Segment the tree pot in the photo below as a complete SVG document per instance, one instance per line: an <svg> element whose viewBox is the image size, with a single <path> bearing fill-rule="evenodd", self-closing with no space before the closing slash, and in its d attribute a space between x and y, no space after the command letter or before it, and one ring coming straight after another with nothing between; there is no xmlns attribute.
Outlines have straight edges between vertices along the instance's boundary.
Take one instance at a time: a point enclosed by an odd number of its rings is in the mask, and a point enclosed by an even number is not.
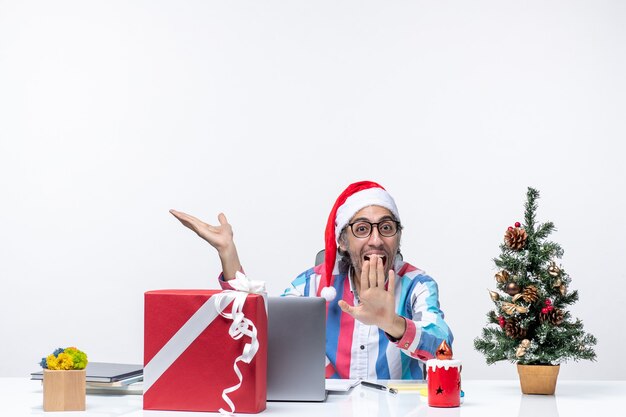
<svg viewBox="0 0 626 417"><path fill-rule="evenodd" d="M559 371L561 365L525 365L517 364L522 394L531 394L554 395Z"/></svg>
<svg viewBox="0 0 626 417"><path fill-rule="evenodd" d="M43 405L44 411L81 411L85 410L86 394L86 370L52 370L44 369L43 374Z"/></svg>

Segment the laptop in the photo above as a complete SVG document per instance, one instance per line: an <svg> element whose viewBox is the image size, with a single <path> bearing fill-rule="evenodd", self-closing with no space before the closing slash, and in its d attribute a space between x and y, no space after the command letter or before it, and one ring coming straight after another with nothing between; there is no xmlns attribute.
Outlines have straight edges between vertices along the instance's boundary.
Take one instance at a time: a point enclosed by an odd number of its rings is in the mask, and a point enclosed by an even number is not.
<svg viewBox="0 0 626 417"><path fill-rule="evenodd" d="M326 303L324 298L318 297L268 297L268 362L267 401L322 401L326 400L325 379Z"/></svg>

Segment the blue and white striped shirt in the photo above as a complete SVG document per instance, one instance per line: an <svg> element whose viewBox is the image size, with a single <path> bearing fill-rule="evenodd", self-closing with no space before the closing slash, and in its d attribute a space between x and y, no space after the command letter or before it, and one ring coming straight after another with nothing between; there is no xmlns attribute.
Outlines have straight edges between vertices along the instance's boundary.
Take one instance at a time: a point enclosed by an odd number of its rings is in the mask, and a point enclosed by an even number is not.
<svg viewBox="0 0 626 417"><path fill-rule="evenodd" d="M355 305L355 298L351 281L346 273L334 275L331 281L337 292L335 299L327 304L326 351L326 378L373 379L425 379L420 362L433 358L436 350L444 339L452 347L453 336L444 319L444 315L439 306L437 283L421 270L399 259L394 265L396 276L395 284L396 308L397 314L406 318L406 332L400 340L392 341L376 326L362 324L340 309L338 301L342 299L350 305ZM321 276L324 270L324 263L301 273L283 293L287 296L316 296Z"/></svg>

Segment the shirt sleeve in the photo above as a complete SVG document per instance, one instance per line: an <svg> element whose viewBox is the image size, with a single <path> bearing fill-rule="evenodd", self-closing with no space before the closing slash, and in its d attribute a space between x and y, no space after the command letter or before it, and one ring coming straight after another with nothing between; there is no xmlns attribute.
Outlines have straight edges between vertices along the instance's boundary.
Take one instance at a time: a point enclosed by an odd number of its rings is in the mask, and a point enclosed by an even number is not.
<svg viewBox="0 0 626 417"><path fill-rule="evenodd" d="M439 305L437 283L426 275L424 279L416 279L406 298L405 305L401 306L406 322L406 329L402 338L395 342L402 351L411 357L424 361L434 358L435 351L444 339L452 347L453 336L451 331L444 319L444 314Z"/></svg>
<svg viewBox="0 0 626 417"><path fill-rule="evenodd" d="M234 290L234 288L230 285L228 281L226 281L222 272L218 277L218 281L223 291L224 290Z"/></svg>
<svg viewBox="0 0 626 417"><path fill-rule="evenodd" d="M297 296L312 297L316 296L316 290L319 283L320 275L317 271L317 268L312 268L297 276L291 283L291 285L283 292L282 296Z"/></svg>

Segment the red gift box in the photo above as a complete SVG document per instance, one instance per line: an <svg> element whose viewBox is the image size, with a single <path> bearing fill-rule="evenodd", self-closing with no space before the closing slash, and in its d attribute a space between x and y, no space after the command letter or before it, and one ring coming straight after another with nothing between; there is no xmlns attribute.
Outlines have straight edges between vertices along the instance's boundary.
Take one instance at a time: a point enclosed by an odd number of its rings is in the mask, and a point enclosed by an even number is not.
<svg viewBox="0 0 626 417"><path fill-rule="evenodd" d="M236 362L242 376L241 386L227 395L234 405L235 412L257 413L266 409L267 341L267 313L263 295L219 290L160 290L145 292L144 343L144 384L143 409L150 410L216 411L222 409L231 412L231 408L223 396L223 390L236 386L240 381L233 366L251 340L250 336L244 336L235 341L229 333L233 321L219 314L219 310L224 307L223 313L231 313L233 297L244 297L242 313L255 325L258 344L258 350L250 362Z"/></svg>

